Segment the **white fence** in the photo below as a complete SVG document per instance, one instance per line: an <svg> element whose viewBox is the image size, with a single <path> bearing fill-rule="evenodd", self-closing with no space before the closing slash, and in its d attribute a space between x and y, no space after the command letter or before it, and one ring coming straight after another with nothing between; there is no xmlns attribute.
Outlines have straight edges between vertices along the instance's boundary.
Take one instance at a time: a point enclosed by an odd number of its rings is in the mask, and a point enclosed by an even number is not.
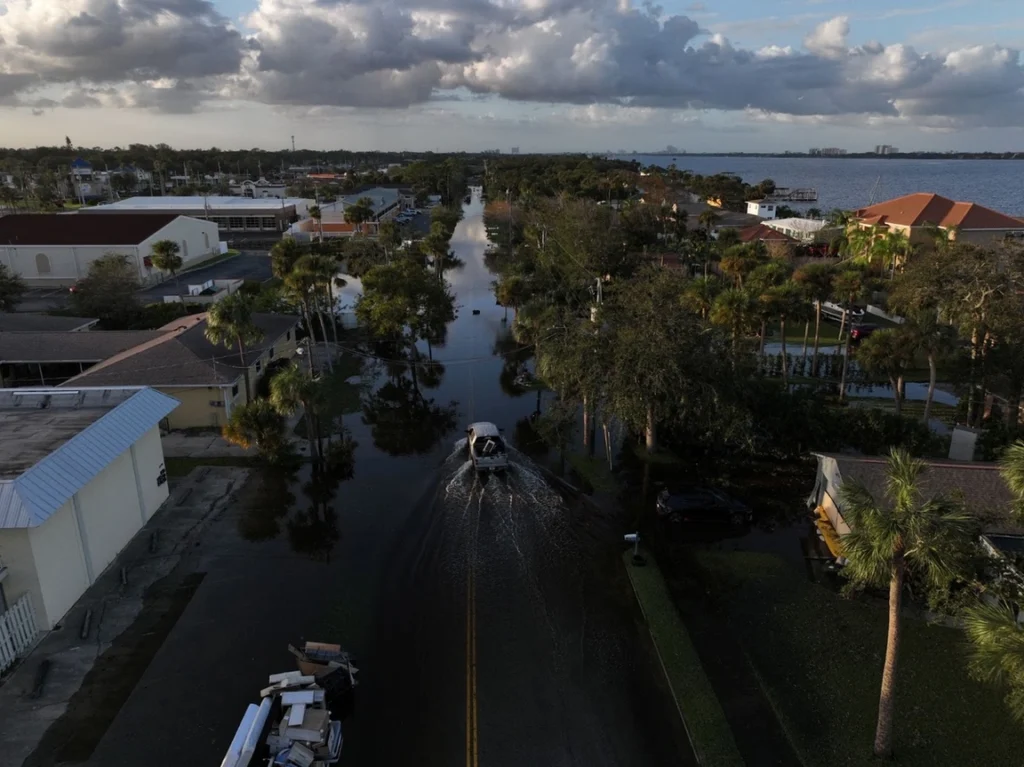
<svg viewBox="0 0 1024 767"><path fill-rule="evenodd" d="M37 631L34 613L29 594L25 594L14 603L7 612L0 614L0 673L10 667L24 650L31 646L37 635Z"/></svg>

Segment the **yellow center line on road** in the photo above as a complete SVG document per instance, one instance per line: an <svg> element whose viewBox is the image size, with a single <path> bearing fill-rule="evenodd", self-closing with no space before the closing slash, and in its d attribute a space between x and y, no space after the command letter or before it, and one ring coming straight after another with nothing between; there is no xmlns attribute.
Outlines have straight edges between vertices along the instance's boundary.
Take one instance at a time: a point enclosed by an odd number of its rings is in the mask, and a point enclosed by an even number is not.
<svg viewBox="0 0 1024 767"><path fill-rule="evenodd" d="M467 558L468 566L467 590L466 646L466 767L478 767L477 689L476 615L476 590L474 569L476 544L476 527L478 523L478 515L473 516L471 511L470 530Z"/></svg>

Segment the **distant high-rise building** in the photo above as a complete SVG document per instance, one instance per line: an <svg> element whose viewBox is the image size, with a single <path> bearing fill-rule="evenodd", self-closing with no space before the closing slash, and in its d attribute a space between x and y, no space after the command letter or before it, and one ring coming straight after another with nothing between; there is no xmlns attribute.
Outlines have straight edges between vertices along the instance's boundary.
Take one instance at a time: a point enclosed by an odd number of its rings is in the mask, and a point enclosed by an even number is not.
<svg viewBox="0 0 1024 767"><path fill-rule="evenodd" d="M519 147L517 146L512 146L510 150L510 154L513 155L518 155L519 153Z"/></svg>
<svg viewBox="0 0 1024 767"><path fill-rule="evenodd" d="M675 146L671 145L667 145L665 151L668 154L677 154L681 152Z"/></svg>
<svg viewBox="0 0 1024 767"><path fill-rule="evenodd" d="M835 147L826 147L824 148L813 148L809 150L808 154L815 156L841 156L847 154L847 150Z"/></svg>
<svg viewBox="0 0 1024 767"><path fill-rule="evenodd" d="M886 144L876 145L875 150L876 155L888 155L898 153L898 148L894 146Z"/></svg>

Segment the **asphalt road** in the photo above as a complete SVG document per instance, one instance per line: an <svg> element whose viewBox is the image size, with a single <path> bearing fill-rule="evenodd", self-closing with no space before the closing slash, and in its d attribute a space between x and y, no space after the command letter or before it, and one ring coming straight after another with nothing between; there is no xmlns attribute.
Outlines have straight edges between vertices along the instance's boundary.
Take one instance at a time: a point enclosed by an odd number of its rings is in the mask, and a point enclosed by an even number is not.
<svg viewBox="0 0 1024 767"><path fill-rule="evenodd" d="M536 397L507 392L500 384L506 361L495 350L507 330L492 294L483 256L486 238L477 201L457 228L452 247L465 265L450 274L460 313L434 357L447 367L432 388L387 404L384 424L349 414L345 420L357 442L354 477L324 493L305 470L291 479L262 470L230 510L211 523L188 558L188 568L205 577L136 683L130 697L109 722L86 767L195 767L218 764L248 703L255 701L269 674L295 668L286 646L308 640L339 642L355 654L360 680L354 715L344 721L343 765L370 767L521 767L686 766L694 763L621 565L620 522L561 499L530 460L517 453L507 476L478 480L455 442L464 423L487 417L513 432L514 424L534 411ZM366 365L363 375L401 395L409 381L403 372ZM425 442L417 433L446 413L452 418ZM359 281L352 280L342 301L351 301Z"/></svg>

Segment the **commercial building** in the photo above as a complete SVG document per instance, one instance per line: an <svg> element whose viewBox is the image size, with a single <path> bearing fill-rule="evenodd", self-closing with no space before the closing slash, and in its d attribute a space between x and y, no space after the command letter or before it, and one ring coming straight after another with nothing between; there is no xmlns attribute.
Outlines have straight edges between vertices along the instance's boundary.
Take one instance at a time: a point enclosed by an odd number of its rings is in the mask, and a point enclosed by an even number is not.
<svg viewBox="0 0 1024 767"><path fill-rule="evenodd" d="M347 237L359 233L375 236L380 223L393 219L401 210L414 207L415 195L411 189L398 186L377 186L362 189L346 195L331 203L325 203L320 206L321 217L319 222L308 218L297 222L289 229L288 234L299 239L309 239L319 235L322 231L324 237ZM365 199L369 201L372 215L369 220L359 225L347 222L345 218L345 210Z"/></svg>
<svg viewBox="0 0 1024 767"><path fill-rule="evenodd" d="M71 332L59 330L20 330L0 332L0 386L7 388L56 386L115 355L164 335L156 330Z"/></svg>
<svg viewBox="0 0 1024 767"><path fill-rule="evenodd" d="M62 387L127 386L149 386L175 398L180 404L164 424L169 429L219 427L226 423L233 409L248 402L248 393L255 394L259 380L272 366L282 364L295 356L298 316L258 313L253 315L253 322L262 334L261 340L243 346L244 360L235 344L230 348L212 344L205 336L206 314L191 315L172 322L152 337L112 355L65 382Z"/></svg>
<svg viewBox="0 0 1024 767"><path fill-rule="evenodd" d="M33 624L31 632L54 629L72 606L151 517L169 495L158 424L178 406L176 400L150 389L101 389L55 390L0 390L0 505L0 614L10 611L21 618L18 634L24 642L27 621Z"/></svg>
<svg viewBox="0 0 1024 767"><path fill-rule="evenodd" d="M898 232L907 236L911 243L925 243L933 239L936 228L944 231L949 238L964 242L982 244L1000 240L1008 236L1019 237L1024 235L1024 221L975 203L955 201L937 194L925 193L915 193L862 208L854 212L856 224L863 228L877 228L887 231Z"/></svg>
<svg viewBox="0 0 1024 767"><path fill-rule="evenodd" d="M98 323L98 319L60 315L53 315L25 312L0 312L0 333L7 332L43 331L58 332L76 332L90 330Z"/></svg>
<svg viewBox="0 0 1024 767"><path fill-rule="evenodd" d="M219 238L217 228L213 223L172 212L130 214L113 212L103 216L78 213L17 214L0 217L0 261L32 286L71 285L87 275L90 263L107 254L114 253L126 256L137 272L140 282L151 285L167 277L153 266L151 259L153 245L160 240L170 240L179 244L179 254L186 265L219 252Z"/></svg>
<svg viewBox="0 0 1024 767"><path fill-rule="evenodd" d="M148 213L175 214L208 220L216 225L218 231L234 233L246 232L271 234L284 232L295 221L308 215L308 207L314 202L303 198L275 198L271 197L256 199L239 196L142 196L129 198L108 204L81 209L81 215L95 216L112 214L139 215Z"/></svg>

